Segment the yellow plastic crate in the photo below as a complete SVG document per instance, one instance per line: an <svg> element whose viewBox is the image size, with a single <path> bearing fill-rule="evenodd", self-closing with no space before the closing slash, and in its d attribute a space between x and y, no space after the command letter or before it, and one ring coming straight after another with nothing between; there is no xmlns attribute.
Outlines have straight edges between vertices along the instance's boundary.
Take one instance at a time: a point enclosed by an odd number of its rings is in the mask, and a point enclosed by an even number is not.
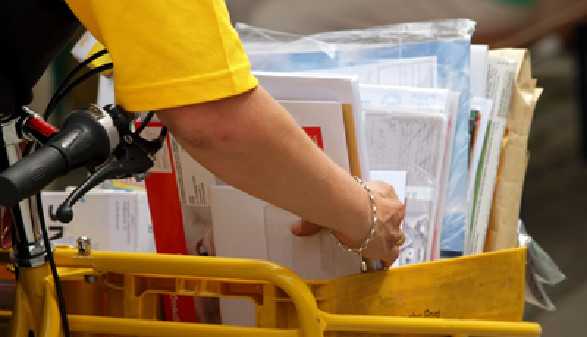
<svg viewBox="0 0 587 337"><path fill-rule="evenodd" d="M136 336L313 336L376 334L380 333L416 336L540 336L540 325L522 321L525 261L526 251L522 248L397 268L388 271L362 274L330 280L304 281L288 269L267 261L257 260L135 253L93 252L88 256L79 255L72 247L56 247L54 254L67 301L70 331L87 336L119 335ZM253 328L220 325L161 321L159 306L160 294L219 297L225 296L250 298L257 308L257 327ZM43 309L37 315L42 316L42 331L57 332L59 325L59 316L51 276L43 279L45 286L36 289L45 289ZM9 318L21 325L34 324L35 318L20 306L11 312L1 312L0 317ZM17 299L23 296L21 287L17 287Z"/></svg>
<svg viewBox="0 0 587 337"><path fill-rule="evenodd" d="M354 315L384 316L402 321L403 318L476 320L491 322L521 322L524 309L524 290L526 254L525 247L471 256L395 268L385 272L371 272L323 281L306 281L317 303L318 308L326 313L335 315L336 320ZM226 285L221 295L253 299L256 309L258 326L267 327L293 328L298 326L297 308L293 304L288 294L271 284L261 284L242 282ZM353 330L350 326L345 325L345 329ZM540 327L534 326L538 332Z"/></svg>

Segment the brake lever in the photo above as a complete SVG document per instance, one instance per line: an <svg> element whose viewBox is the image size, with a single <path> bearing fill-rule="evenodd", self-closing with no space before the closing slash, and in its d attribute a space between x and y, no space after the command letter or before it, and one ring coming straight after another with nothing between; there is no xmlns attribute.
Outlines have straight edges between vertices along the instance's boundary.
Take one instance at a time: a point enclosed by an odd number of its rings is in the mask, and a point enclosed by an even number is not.
<svg viewBox="0 0 587 337"><path fill-rule="evenodd" d="M146 171L150 169L154 164L154 155L163 146L164 134L154 140L146 140L122 127L118 129L121 131L121 141L108 161L92 172L88 178L69 194L65 201L59 207L55 213L51 204L49 211L50 218L54 221L59 221L63 223L69 223L73 218L73 212L72 207L78 200L90 190L102 182L109 179L118 179L132 177L140 181L147 177Z"/></svg>

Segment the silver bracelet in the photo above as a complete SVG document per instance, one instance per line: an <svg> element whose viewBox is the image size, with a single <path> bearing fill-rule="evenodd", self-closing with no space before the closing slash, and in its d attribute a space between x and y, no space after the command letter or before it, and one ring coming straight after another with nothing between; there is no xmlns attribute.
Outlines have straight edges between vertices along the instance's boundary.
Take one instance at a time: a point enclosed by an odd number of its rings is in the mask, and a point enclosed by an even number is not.
<svg viewBox="0 0 587 337"><path fill-rule="evenodd" d="M376 228L378 218L377 215L375 200L374 195L372 191L366 183L361 179L357 177L353 178L368 192L369 196L370 204L372 215L372 222L370 231L366 238L359 248L354 249L347 246L341 243L336 237L330 228L327 229L332 238L334 238L340 248L344 250L352 253L362 258L362 253L367 247L373 238Z"/></svg>

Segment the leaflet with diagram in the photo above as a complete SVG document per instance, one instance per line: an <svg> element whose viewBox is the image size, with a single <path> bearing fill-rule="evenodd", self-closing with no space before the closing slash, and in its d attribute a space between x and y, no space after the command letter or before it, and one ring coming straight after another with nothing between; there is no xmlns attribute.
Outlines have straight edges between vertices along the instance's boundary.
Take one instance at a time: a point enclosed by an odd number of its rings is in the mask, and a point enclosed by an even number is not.
<svg viewBox="0 0 587 337"><path fill-rule="evenodd" d="M453 147L455 121L457 113L458 94L447 89L423 88L417 88L401 86L360 85L361 103L365 106L381 106L395 110L407 109L411 111L419 111L416 109L432 109L434 115L439 113L445 120L447 130L444 141L443 157L439 160L441 169L432 175L437 183L438 197L435 203L437 209L442 209L449 179L451 151ZM436 218L432 218L429 226L433 231L429 260L435 260L440 255L440 240L442 225L441 215L437 211ZM410 244L405 244L400 251L400 260L403 264L407 264L428 261L428 258L407 258L416 256L425 257L427 254L415 254ZM445 240L451 240L453 246L464 246L464 233L458 231L445 236ZM406 192L410 195L415 195L414 191L412 185ZM407 203L408 209L414 207ZM421 190L416 187L416 191ZM402 259L402 254L406 259Z"/></svg>
<svg viewBox="0 0 587 337"><path fill-rule="evenodd" d="M369 162L372 170L390 170L407 172L406 192L406 212L403 229L406 235L406 243L402 246L398 265L407 265L431 260L435 233L435 226L440 222L438 218L443 167L447 145L448 122L441 109L421 108L364 106L365 118L365 131Z"/></svg>
<svg viewBox="0 0 587 337"><path fill-rule="evenodd" d="M486 97L487 73L487 61L489 53L488 52L488 45L478 45L474 44L470 46L471 51L470 64L470 97Z"/></svg>
<svg viewBox="0 0 587 337"><path fill-rule="evenodd" d="M493 197L502 144L512 95L516 66L516 62L503 58L491 56L488 58L487 91L487 97L493 101L492 108L488 123L485 137L482 147L475 179L475 183L471 207L471 218L466 254L477 254L483 252Z"/></svg>

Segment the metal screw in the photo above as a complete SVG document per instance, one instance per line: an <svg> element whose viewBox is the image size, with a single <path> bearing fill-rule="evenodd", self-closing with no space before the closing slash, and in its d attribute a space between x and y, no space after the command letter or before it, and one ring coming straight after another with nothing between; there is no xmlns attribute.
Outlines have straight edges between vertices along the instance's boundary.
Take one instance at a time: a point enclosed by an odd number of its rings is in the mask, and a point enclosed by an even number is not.
<svg viewBox="0 0 587 337"><path fill-rule="evenodd" d="M86 274L88 275L84 275L84 281L88 284L93 284L97 282L97 276L92 274Z"/></svg>
<svg viewBox="0 0 587 337"><path fill-rule="evenodd" d="M150 176L150 172L143 172L145 173L141 173L133 175L135 179L135 180L139 182L144 180Z"/></svg>
<svg viewBox="0 0 587 337"><path fill-rule="evenodd" d="M77 245L78 253L85 256L90 255L92 248L91 241L90 237L82 236L77 239Z"/></svg>

